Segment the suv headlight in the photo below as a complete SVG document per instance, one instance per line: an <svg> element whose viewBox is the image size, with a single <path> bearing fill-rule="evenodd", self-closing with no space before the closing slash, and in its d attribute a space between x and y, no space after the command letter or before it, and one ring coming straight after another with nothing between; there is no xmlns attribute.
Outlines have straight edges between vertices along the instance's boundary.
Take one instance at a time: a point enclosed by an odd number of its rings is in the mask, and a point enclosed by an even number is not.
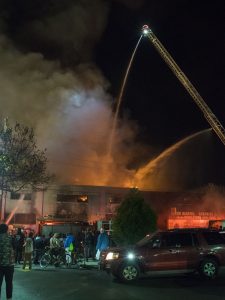
<svg viewBox="0 0 225 300"><path fill-rule="evenodd" d="M130 252L127 254L127 258L130 260L132 260L136 258L136 255L134 253Z"/></svg>
<svg viewBox="0 0 225 300"><path fill-rule="evenodd" d="M106 259L107 260L111 260L118 259L119 255L119 253L115 252L111 252L107 253L105 260Z"/></svg>

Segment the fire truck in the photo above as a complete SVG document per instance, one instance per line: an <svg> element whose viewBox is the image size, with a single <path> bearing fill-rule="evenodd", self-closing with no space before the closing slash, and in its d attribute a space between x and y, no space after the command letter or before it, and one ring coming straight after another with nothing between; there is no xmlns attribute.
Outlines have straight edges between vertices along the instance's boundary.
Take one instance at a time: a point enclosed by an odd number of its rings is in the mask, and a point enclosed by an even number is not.
<svg viewBox="0 0 225 300"><path fill-rule="evenodd" d="M40 223L39 224L38 232L43 235L47 236L51 233L61 233L65 234L67 233L71 233L75 235L79 232L91 225L87 222L79 221L72 219L54 218L50 216L46 217L43 217L36 220Z"/></svg>

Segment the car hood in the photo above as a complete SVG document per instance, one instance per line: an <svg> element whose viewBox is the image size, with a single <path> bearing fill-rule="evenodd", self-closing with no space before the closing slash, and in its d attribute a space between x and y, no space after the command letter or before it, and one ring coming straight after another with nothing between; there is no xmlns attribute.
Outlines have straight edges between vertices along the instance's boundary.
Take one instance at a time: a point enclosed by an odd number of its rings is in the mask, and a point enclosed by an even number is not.
<svg viewBox="0 0 225 300"><path fill-rule="evenodd" d="M105 253L112 252L122 253L126 253L130 251L135 251L136 248L139 248L137 246L133 245L129 246L125 246L117 247L119 246L115 247L111 247L104 251Z"/></svg>

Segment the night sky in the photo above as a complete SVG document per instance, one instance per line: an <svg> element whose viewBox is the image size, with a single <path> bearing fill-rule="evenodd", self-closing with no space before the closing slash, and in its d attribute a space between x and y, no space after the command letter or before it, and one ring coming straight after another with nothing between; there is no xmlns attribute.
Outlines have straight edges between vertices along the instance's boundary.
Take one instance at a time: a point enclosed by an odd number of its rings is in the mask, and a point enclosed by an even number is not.
<svg viewBox="0 0 225 300"><path fill-rule="evenodd" d="M1 86L1 99L10 98L2 113L18 119L22 116L24 121L36 126L43 141L47 140L51 159L59 164L75 167L67 174L78 173L78 167L93 168L90 163L99 160L103 161L104 154L102 150L105 141L98 136L106 137L107 132L99 132L99 127L108 128L108 119L118 97L128 63L141 34L141 27L147 23L154 33L169 52L220 121L225 126L224 80L225 76L225 0L138 0L116 0L112 1L96 0L0 0L0 33L11 42L0 41L1 45L0 58L4 64L1 78L17 74ZM131 68L120 108L120 117L122 124L117 142L117 152L113 153L113 162L133 170L146 163L171 145L199 131L210 127L200 110L157 52L146 36L141 41ZM205 178L197 173L200 179L197 185L209 182L223 183L225 164L224 146L214 133L210 133L211 142L199 150L204 152L204 147L209 147L209 163L203 172L211 172L210 178ZM94 123L95 116L91 116L87 129L83 128L89 116L86 110L78 112L78 108L90 107L96 114L96 119L103 119ZM90 97L104 98L103 102L90 106ZM74 128L79 128L83 134L82 141L74 134ZM97 140L91 140L87 133L91 129L95 130L92 134ZM65 90L68 96L67 103L60 98ZM76 98L70 95L71 89L78 90ZM36 85L28 80L33 77L38 79ZM80 183L87 183L76 177L73 182ZM74 109L73 117L77 112L77 119L72 120L72 109ZM63 138L61 145L57 145L57 141ZM60 126L54 124L61 118ZM20 105L16 104L18 97L21 101ZM28 85L21 88L21 82ZM20 114L28 109L30 113ZM30 95L33 100L27 100ZM85 146L79 148L82 142ZM37 53L37 57L30 53ZM134 133L130 134L135 126ZM25 72L26 66L29 71Z"/></svg>
<svg viewBox="0 0 225 300"><path fill-rule="evenodd" d="M96 52L97 62L112 84L111 88L114 95L118 94L128 61L140 35L140 30L143 24L148 24L161 42L166 48L180 67L221 122L225 127L225 113L224 90L225 68L225 4L224 0L208 1L175 0L171 1L147 1L137 10L128 9L121 4L113 3L108 21L108 25ZM199 130L205 129L209 126L199 109L183 87L178 81L146 37L141 42L135 60L131 69L122 104L122 111L128 111L131 118L137 120L141 128L140 136L154 145L167 146L180 139Z"/></svg>
<svg viewBox="0 0 225 300"><path fill-rule="evenodd" d="M137 10L129 10L116 2L112 7L108 24L105 34L98 48L97 55L97 61L108 79L113 82L112 91L116 98L129 59L140 35L140 29L143 24L148 24L158 38L171 55L222 124L225 126L225 100L224 96L225 64L225 2L221 0L213 1L190 1L179 0L175 1L147 1ZM160 151L194 133L210 127L199 108L194 101L171 71L147 38L143 38L140 44L131 69L121 106L121 113L126 113L133 119L137 121L140 127L139 138ZM211 183L224 185L225 169L225 157L224 146L214 132L210 132L209 140L199 139L176 155L177 160L168 163L163 167L164 171L155 172L153 176L148 176L144 186L148 187L149 183L156 180L155 188L161 188L161 183L166 177L165 189L170 189L173 185L173 178L175 178L175 186L192 188Z"/></svg>

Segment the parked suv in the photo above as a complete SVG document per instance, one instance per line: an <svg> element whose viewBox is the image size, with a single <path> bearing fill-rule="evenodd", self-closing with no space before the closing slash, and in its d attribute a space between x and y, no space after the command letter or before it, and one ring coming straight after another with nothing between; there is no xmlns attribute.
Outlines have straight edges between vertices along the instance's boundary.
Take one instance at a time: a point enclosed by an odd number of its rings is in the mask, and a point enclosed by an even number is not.
<svg viewBox="0 0 225 300"><path fill-rule="evenodd" d="M126 247L122 248L118 247L111 248L106 251L101 253L100 264L100 268L112 273L116 277L125 282L135 281L141 274L174 273L180 273L197 272L202 276L210 279L215 278L220 267L225 266L225 240L222 235L218 231L207 229L177 229L175 230L159 231L151 235L148 235L132 247Z"/></svg>

